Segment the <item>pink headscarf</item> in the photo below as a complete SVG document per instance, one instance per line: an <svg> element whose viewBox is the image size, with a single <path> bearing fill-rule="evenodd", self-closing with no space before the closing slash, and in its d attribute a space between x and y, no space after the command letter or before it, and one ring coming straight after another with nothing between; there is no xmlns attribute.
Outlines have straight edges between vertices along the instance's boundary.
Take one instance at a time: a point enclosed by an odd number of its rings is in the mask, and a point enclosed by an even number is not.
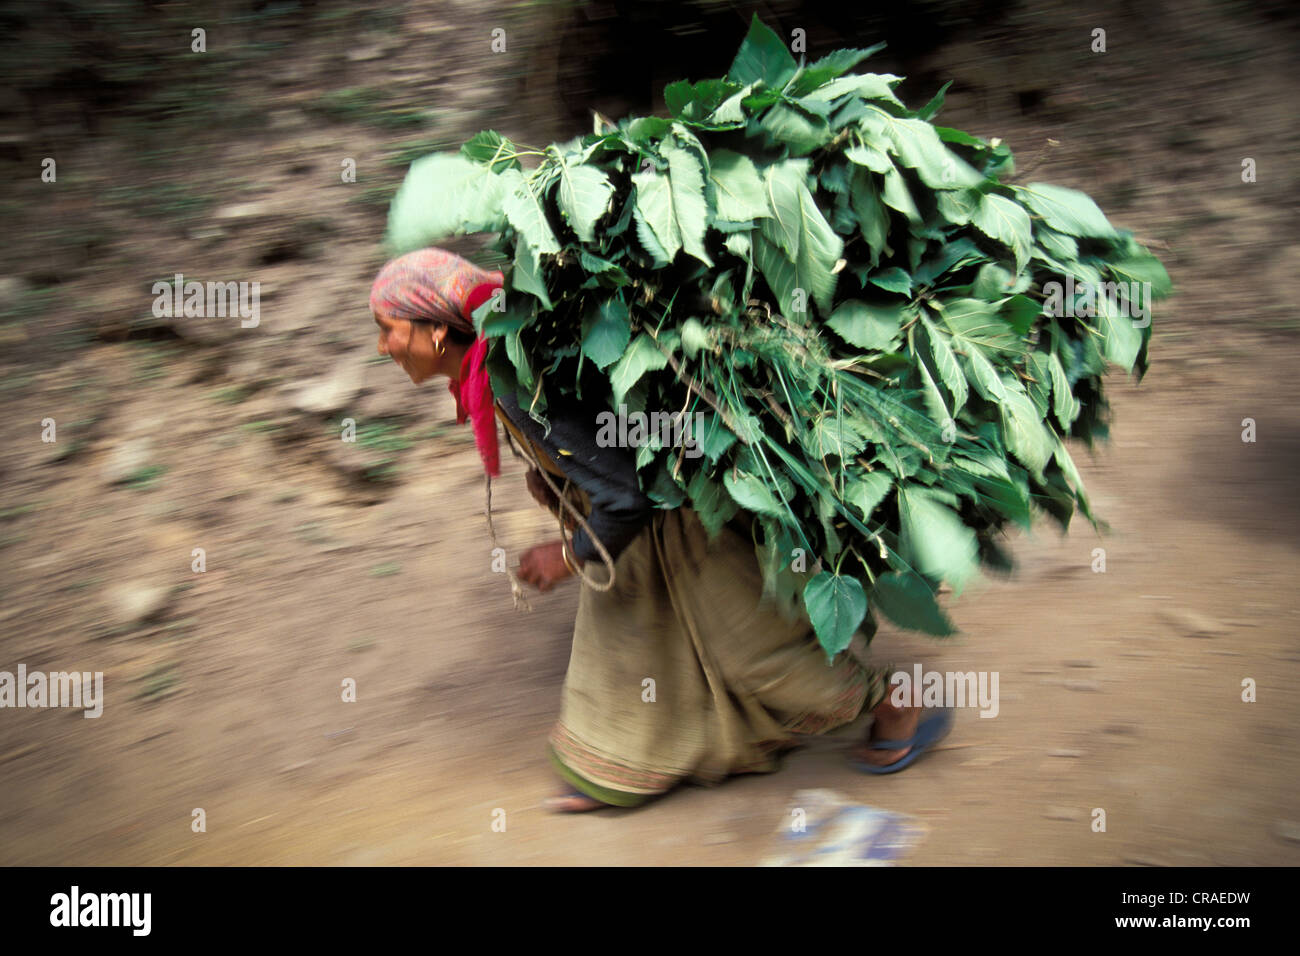
<svg viewBox="0 0 1300 956"><path fill-rule="evenodd" d="M381 270L372 287L370 302L372 311L385 313L395 318L440 323L461 331L474 333L472 312L504 284L502 272L484 270L458 256L437 248L429 248L406 254L390 262ZM465 355L458 379L449 381L449 390L455 399L458 425L471 420L477 448L488 475L499 478L499 451L493 397L485 361L489 341L479 336Z"/></svg>

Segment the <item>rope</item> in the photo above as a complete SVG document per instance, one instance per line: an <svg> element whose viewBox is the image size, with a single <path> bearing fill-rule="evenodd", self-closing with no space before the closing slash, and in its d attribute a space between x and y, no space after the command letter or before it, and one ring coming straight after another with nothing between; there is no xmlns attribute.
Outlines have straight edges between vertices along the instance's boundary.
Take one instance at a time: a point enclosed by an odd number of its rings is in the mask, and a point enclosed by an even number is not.
<svg viewBox="0 0 1300 956"><path fill-rule="evenodd" d="M517 577L507 564L505 570L511 585L513 604L514 609L518 610L521 602L530 613L532 608L524 590ZM499 546L495 529L492 520L491 489L491 475L486 477L486 518L491 539L494 549Z"/></svg>
<svg viewBox="0 0 1300 956"><path fill-rule="evenodd" d="M521 446L517 449L513 437L507 428L506 433L509 447L514 455L522 458L535 467L556 497L560 507L568 510L589 537L609 572L609 580L603 583L593 580L583 568L579 568L579 575L586 584L599 592L609 591L614 585L616 578L613 560L600 540L593 532L582 514L568 501L567 492L571 483L566 477L564 491L559 490L552 481L548 471L531 451ZM507 568L516 610L521 602L531 611L531 606L524 596L523 589L513 572ZM491 479L489 475L486 480L487 488L487 521L494 547L497 541L491 518ZM559 524L561 537L569 551L573 552L572 537L567 535L568 529L558 508L556 515Z"/></svg>

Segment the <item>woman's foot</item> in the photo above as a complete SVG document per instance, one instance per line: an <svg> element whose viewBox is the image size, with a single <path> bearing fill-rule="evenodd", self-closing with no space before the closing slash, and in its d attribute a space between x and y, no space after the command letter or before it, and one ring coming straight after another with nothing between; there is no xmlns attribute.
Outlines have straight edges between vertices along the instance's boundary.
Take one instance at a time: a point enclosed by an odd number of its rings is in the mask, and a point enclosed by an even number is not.
<svg viewBox="0 0 1300 956"><path fill-rule="evenodd" d="M916 734L922 708L894 706L887 697L872 712L874 719L867 741L853 750L853 757L861 762L879 766L892 764L900 760L910 752L910 747L897 750L871 749L865 745L877 741L908 740Z"/></svg>
<svg viewBox="0 0 1300 956"><path fill-rule="evenodd" d="M601 801L576 791L567 791L559 795L548 798L543 801L543 807L550 811L560 813L571 813L586 812L599 809L608 805Z"/></svg>

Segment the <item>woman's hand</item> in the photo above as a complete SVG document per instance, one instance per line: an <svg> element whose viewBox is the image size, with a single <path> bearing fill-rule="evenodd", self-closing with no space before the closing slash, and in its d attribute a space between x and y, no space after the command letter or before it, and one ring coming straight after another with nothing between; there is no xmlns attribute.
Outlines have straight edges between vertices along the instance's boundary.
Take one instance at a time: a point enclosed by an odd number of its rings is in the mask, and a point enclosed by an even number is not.
<svg viewBox="0 0 1300 956"><path fill-rule="evenodd" d="M572 572L564 562L562 541L557 541L536 546L524 552L520 559L519 572L520 579L536 587L543 592L549 591L556 584L571 576ZM580 563L574 556L575 563Z"/></svg>

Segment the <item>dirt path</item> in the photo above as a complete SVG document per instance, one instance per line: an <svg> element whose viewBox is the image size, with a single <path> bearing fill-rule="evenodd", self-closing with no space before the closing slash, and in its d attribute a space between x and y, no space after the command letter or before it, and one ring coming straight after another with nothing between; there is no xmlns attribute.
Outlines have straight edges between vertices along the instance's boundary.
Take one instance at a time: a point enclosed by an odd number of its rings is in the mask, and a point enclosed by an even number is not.
<svg viewBox="0 0 1300 956"><path fill-rule="evenodd" d="M842 750L866 725L812 741L777 773L681 791L638 811L555 818L538 807L555 786L544 757L544 737L557 714L577 594L572 584L515 613L503 574L492 573L478 460L441 387L416 393L394 366L365 363L373 348L362 311L378 222L301 172L305 153L334 179L337 152L373 169L385 134L291 129L259 151L232 149L225 168L256 176L267 197L220 220L231 237L203 250L204 263L265 250L304 213L343 224L314 259L274 262L257 273L270 288L259 338L212 343L164 339L95 344L39 366L10 352L43 330L7 324L0 373L6 413L0 420L0 668L103 670L108 703L97 721L65 710L0 711L0 864L288 863L755 864L769 852L799 788L830 787L857 801L921 816L931 833L909 861L918 864L1298 864L1300 856L1296 606L1300 380L1295 376L1296 225L1287 215L1296 134L1277 87L1292 41L1265 23L1202 13L1181 19L1159 14L1144 32L1116 13L1111 42L1143 45L1088 72L1059 69L1050 37L1091 26L1064 12L1056 35L1013 23L937 64L971 82L951 93L945 121L984 135L1003 135L1026 160L1055 137L1042 178L1088 189L1118 222L1162 243L1178 296L1156 315L1152 370L1140 387L1112 378L1113 443L1079 465L1110 534L1100 539L1082 524L1063 538L1047 523L1015 541L1018 575L973 586L952 608L964 635L946 643L882 631L872 653L903 666L999 672L1001 708L994 720L966 710L944 748L898 776L865 778L847 769ZM553 533L551 519L526 497L519 463L508 459L494 498L509 559ZM390 69L422 92L421 55L392 48L391 56L354 61L350 83ZM130 250L130 276L169 274L174 237L155 233ZM1023 116L992 92L1049 76L1039 111ZM86 309L139 300L143 281L109 286ZM340 450L339 418L355 414L367 440ZM448 111L492 102L491 90L460 91ZM1259 158L1261 181L1239 184L1241 156ZM46 416L58 420L62 445L35 440ZM447 34L433 12L426 23L428 44ZM1244 418L1256 421L1257 442L1240 440ZM1243 679L1257 683L1257 702L1242 702ZM356 680L357 702L340 699L346 678ZM1106 810L1106 833L1092 831L1094 809ZM206 833L191 830L194 809L205 811ZM193 549L204 548L206 571L192 571ZM505 810L506 831L493 831L493 810Z"/></svg>
<svg viewBox="0 0 1300 956"><path fill-rule="evenodd" d="M966 711L944 750L896 777L862 778L846 768L841 749L855 732L813 741L777 774L684 790L643 810L557 819L537 807L554 786L543 757L544 736L557 711L576 591L536 597L531 615L512 611L504 578L491 572L474 454L425 458L396 496L353 520L327 523L328 542L288 538L291 514L251 538L264 546L228 564L218 555L238 549L237 535L211 542L212 568L183 598L204 635L79 644L88 667L105 669L110 704L99 721L57 711L7 713L1 754L8 792L1 821L5 863L755 863L763 857L800 787L831 787L860 802L916 814L932 828L914 863L1055 863L1280 864L1297 862L1294 728L1300 706L1288 689L1300 674L1293 581L1300 569L1292 475L1300 445L1294 411L1300 391L1283 352L1266 362L1208 361L1176 343L1162 343L1160 364L1141 387L1117 390L1114 447L1086 467L1097 508L1114 526L1105 540L1080 529L1064 538L1047 526L1017 543L1019 576L970 590L954 608L966 634L949 644L882 633L873 651L904 666L1000 672L1001 711L994 720ZM498 494L511 554L551 530L508 473ZM131 676L166 657L184 673L179 691L152 704L120 699ZM1242 444L1239 422L1248 415L1258 421L1259 442ZM250 509L274 489L264 477L249 487ZM372 578L361 567L400 562L401 572ZM1242 678L1258 681L1258 703L1241 702ZM342 678L357 679L357 703L340 701ZM207 833L189 831L195 806L207 812ZM1096 807L1107 813L1107 833L1090 829ZM1091 571L1098 546L1106 548L1106 573ZM506 832L491 829L496 808L506 810ZM1225 400L1224 389L1248 379L1253 386ZM380 546L378 530L403 528Z"/></svg>

